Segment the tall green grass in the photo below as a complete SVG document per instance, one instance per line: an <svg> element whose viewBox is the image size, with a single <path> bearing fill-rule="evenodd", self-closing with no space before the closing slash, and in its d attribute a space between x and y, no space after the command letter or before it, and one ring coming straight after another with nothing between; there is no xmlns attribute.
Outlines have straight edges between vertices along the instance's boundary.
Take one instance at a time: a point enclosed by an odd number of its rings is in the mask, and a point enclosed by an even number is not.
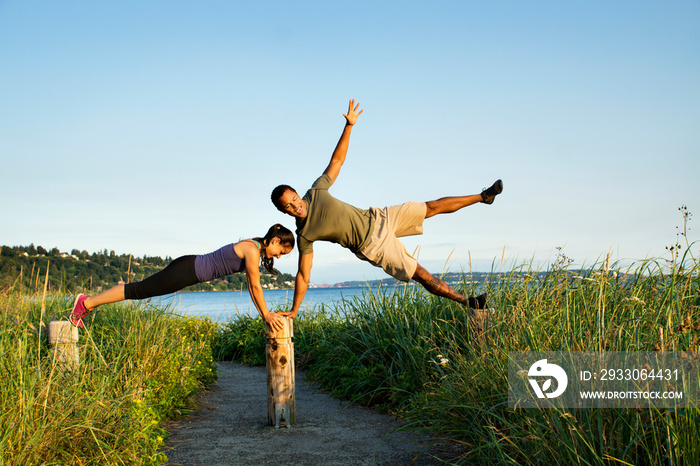
<svg viewBox="0 0 700 466"><path fill-rule="evenodd" d="M508 408L507 356L510 351L700 351L700 263L687 253L670 261L647 260L623 268L617 264L597 263L582 272L567 271L569 261L562 254L545 272L524 264L505 274L493 273L477 290L466 273L460 290L471 295L487 290L494 323L479 334L471 330L468 311L454 303L425 293L420 287L383 288L340 303L334 308L317 307L315 312L301 315L295 322L295 345L299 364L306 367L307 375L338 396L401 415L410 426L422 428L438 437L450 439L462 447L463 455L454 461L458 464L700 464L700 411L696 408L682 411L618 409L541 410ZM251 339L260 329L261 323L252 318L249 322L234 322L223 332L229 340L262 347L265 338ZM250 324L260 327L252 332Z"/></svg>
<svg viewBox="0 0 700 466"><path fill-rule="evenodd" d="M67 371L56 361L54 348L48 346L42 322L64 319L73 304L69 298L43 298L42 293L31 293L14 288L0 292L0 369L3 379L0 385L0 464L5 465L93 465L113 465L164 464L167 460L162 448L166 434L162 421L183 412L192 393L215 380L216 374L211 354L211 345L217 334L216 327L211 321L175 316L169 310L148 305L107 305L86 322L87 330L80 330L80 365L75 370Z"/></svg>

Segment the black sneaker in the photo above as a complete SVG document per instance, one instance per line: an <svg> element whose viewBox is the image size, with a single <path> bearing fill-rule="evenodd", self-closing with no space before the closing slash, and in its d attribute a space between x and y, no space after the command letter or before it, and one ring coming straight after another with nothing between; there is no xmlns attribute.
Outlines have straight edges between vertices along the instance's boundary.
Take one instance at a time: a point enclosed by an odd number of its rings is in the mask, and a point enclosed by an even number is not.
<svg viewBox="0 0 700 466"><path fill-rule="evenodd" d="M470 309L483 309L486 307L487 293L484 293L480 295L475 297L468 297L468 305Z"/></svg>
<svg viewBox="0 0 700 466"><path fill-rule="evenodd" d="M500 194L503 190L503 183L499 178L490 188L484 189L481 193L482 201L480 202L487 204L492 204L496 196L496 195Z"/></svg>

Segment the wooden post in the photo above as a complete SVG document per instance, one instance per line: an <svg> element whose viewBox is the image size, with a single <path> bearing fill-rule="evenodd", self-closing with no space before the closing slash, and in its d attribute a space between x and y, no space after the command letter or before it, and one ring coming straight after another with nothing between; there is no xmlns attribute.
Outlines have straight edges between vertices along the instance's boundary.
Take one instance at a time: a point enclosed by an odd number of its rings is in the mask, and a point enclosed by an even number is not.
<svg viewBox="0 0 700 466"><path fill-rule="evenodd" d="M472 332L479 333L491 327L492 323L491 313L489 309L470 309L469 324Z"/></svg>
<svg viewBox="0 0 700 466"><path fill-rule="evenodd" d="M295 379L293 339L293 319L286 317L280 317L285 326L279 331L274 331L267 323L265 327L267 339L266 352L267 384L268 398L268 417L269 425L279 428L282 424L289 428L296 423L295 416Z"/></svg>
<svg viewBox="0 0 700 466"><path fill-rule="evenodd" d="M79 337L78 328L67 321L51 321L49 324L49 344L54 347L56 352L56 359L58 363L63 365L68 369L73 369L78 367L79 363L79 353L77 345Z"/></svg>
<svg viewBox="0 0 700 466"><path fill-rule="evenodd" d="M477 347L485 347L487 344L487 339L485 333L486 330L491 327L492 323L491 310L487 308L485 309L470 309L469 323L470 331L470 339Z"/></svg>

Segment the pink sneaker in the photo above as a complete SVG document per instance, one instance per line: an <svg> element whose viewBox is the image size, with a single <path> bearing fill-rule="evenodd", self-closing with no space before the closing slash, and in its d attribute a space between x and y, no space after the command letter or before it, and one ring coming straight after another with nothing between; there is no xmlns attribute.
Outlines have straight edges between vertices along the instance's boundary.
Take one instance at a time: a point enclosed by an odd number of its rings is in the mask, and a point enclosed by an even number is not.
<svg viewBox="0 0 700 466"><path fill-rule="evenodd" d="M84 328L84 325L82 319L88 315L91 312L84 307L84 302L88 297L83 294L79 294L76 299L73 309L69 317L70 322L74 325L80 328Z"/></svg>

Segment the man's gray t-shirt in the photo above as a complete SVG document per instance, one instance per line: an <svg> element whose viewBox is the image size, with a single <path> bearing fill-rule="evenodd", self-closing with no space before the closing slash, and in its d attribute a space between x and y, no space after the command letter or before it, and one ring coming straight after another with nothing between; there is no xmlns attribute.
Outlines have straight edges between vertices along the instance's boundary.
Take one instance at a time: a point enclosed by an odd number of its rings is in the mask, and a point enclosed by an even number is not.
<svg viewBox="0 0 700 466"><path fill-rule="evenodd" d="M318 178L302 199L307 202L307 217L296 219L298 242L298 247L301 255L313 253L313 241L327 241L339 244L355 253L361 250L368 241L372 230L372 221L368 210L360 209L334 198L328 191L332 183L331 178L325 174Z"/></svg>

